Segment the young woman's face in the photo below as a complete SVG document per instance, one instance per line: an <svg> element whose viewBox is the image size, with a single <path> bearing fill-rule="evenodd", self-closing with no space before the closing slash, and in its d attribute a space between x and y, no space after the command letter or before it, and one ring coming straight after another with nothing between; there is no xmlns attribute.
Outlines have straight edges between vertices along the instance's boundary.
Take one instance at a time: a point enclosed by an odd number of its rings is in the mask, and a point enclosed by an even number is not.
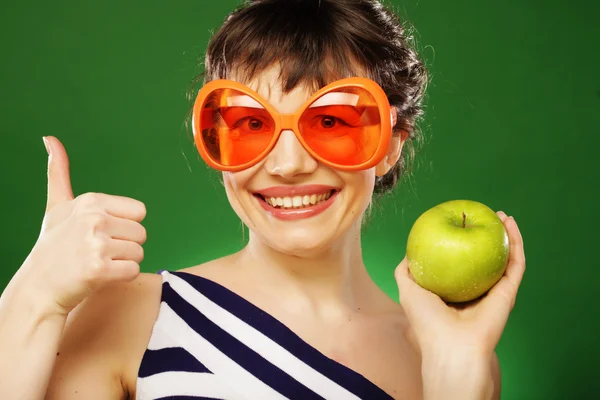
<svg viewBox="0 0 600 400"><path fill-rule="evenodd" d="M223 174L227 196L233 208L255 237L273 249L290 255L305 256L315 255L335 245L343 235L359 235L362 216L371 201L376 175L384 175L398 158L403 143L392 141L391 151L377 167L357 172L345 172L333 169L318 162L304 149L292 131L283 131L274 148L261 162L243 171ZM245 84L256 91L281 113L292 113L298 110L309 98L312 93L305 87L300 86L287 94L283 94L278 77L278 69L273 68L261 74L251 82Z"/></svg>

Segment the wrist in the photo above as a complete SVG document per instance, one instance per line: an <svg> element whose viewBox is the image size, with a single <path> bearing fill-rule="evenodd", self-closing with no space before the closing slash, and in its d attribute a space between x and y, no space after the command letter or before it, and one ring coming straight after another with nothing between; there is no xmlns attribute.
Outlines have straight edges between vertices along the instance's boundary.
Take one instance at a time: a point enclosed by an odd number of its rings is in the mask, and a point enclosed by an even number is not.
<svg viewBox="0 0 600 400"><path fill-rule="evenodd" d="M10 304L10 308L16 310L40 322L45 320L66 318L68 313L59 306L53 298L48 294L48 282L41 282L34 270L32 269L30 264L26 262L21 267L7 286L2 296L3 302Z"/></svg>
<svg viewBox="0 0 600 400"><path fill-rule="evenodd" d="M31 321L36 326L48 321L66 321L68 314L63 312L61 309L50 301L43 300L36 291L34 287L16 286L5 291L2 296L2 304L0 304L0 309L4 309L3 313L8 315L19 314L21 318Z"/></svg>
<svg viewBox="0 0 600 400"><path fill-rule="evenodd" d="M421 368L423 383L423 395L425 400L436 400L440 399L449 400L457 399L464 400L476 400L491 399L494 391L491 366L491 357L475 349L464 349L460 351L456 350L449 352L430 352L423 355Z"/></svg>

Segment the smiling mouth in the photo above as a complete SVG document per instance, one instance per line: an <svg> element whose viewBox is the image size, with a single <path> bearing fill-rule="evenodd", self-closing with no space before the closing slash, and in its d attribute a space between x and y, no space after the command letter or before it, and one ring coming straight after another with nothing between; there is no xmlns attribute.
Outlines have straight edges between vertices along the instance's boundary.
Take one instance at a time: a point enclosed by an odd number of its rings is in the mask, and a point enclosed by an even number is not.
<svg viewBox="0 0 600 400"><path fill-rule="evenodd" d="M317 205L326 201L340 190L333 189L327 192L303 195L279 197L266 197L256 192L254 196L268 204L270 206L276 209L287 210L308 208Z"/></svg>

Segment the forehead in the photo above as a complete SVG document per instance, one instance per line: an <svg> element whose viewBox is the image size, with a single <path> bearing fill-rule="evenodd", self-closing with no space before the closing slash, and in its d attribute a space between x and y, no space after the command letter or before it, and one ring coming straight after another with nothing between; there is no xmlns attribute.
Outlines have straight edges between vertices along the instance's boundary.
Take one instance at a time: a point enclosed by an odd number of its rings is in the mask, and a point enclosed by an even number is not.
<svg viewBox="0 0 600 400"><path fill-rule="evenodd" d="M240 71L232 71L231 75L228 79L241 83L258 93L261 97L267 101L278 111L282 113L291 113L297 110L315 93L315 89L305 84L298 85L289 92L284 93L282 83L280 77L281 69L277 66L272 66L257 74L251 79L246 79Z"/></svg>
<svg viewBox="0 0 600 400"><path fill-rule="evenodd" d="M307 71L307 79L302 81L291 90L284 92L284 83L290 75L295 75L297 71L292 66L296 65L291 60L276 62L254 74L249 78L244 69L252 66L242 61L234 63L238 67L232 66L223 78L234 80L251 88L268 101L280 112L294 112L309 99L322 86L340 79L354 77L363 77L374 79L368 69L349 56L352 61L349 67L341 70L330 56L325 56L318 73Z"/></svg>

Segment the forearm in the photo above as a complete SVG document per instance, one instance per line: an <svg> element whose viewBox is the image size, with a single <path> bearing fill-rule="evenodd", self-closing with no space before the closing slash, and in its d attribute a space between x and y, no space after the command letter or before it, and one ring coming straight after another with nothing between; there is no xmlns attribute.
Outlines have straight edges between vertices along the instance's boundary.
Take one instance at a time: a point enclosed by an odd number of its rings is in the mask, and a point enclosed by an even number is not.
<svg viewBox="0 0 600 400"><path fill-rule="evenodd" d="M66 316L46 312L43 307L32 293L27 293L12 282L0 298L0 398L4 399L25 400L36 400L44 398L49 381L56 358L60 339L66 320Z"/></svg>
<svg viewBox="0 0 600 400"><path fill-rule="evenodd" d="M424 400L492 400L496 391L492 368L492 358L472 355L463 352L455 354L437 354L424 357L422 364L423 396Z"/></svg>

